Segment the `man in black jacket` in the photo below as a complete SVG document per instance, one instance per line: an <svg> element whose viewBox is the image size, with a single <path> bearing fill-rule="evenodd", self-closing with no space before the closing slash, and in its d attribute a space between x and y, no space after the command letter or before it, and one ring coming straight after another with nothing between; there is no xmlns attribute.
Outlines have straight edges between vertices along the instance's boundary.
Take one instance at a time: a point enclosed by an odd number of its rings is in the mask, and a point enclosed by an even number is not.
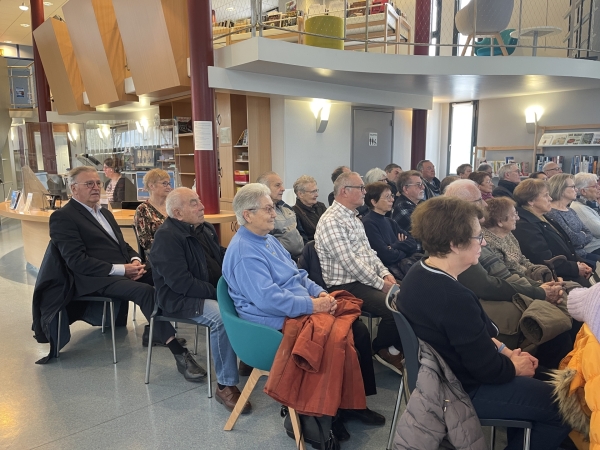
<svg viewBox="0 0 600 450"><path fill-rule="evenodd" d="M520 171L516 163L509 163L500 167L498 171L499 182L497 187L492 192L493 197L506 197L513 198L513 191L520 182Z"/></svg>
<svg viewBox="0 0 600 450"><path fill-rule="evenodd" d="M99 206L101 181L95 168L84 166L75 168L69 172L69 182L72 193L72 200L51 215L49 223L51 241L58 249L68 268L73 274L76 295L80 296L93 294L125 301L132 301L138 305L148 321L154 309L154 297L155 293L151 274L142 264L139 256L124 239L120 228L111 212ZM168 322L160 322L156 324L156 335L161 343L165 343L175 355L178 369L190 381L199 381L206 376L206 371L195 362L191 355L182 345L185 341L176 339L173 327Z"/></svg>
<svg viewBox="0 0 600 450"><path fill-rule="evenodd" d="M216 400L232 411L241 394L236 385L239 381L237 366L237 359L224 328L216 298L216 287L220 276L225 248L221 247L214 227L204 221L204 207L195 191L182 187L174 190L166 197L166 209L169 216L157 231L150 254L158 302L163 311L170 316L191 319L199 323L210 327L211 345L218 385L215 396ZM242 410L242 414L251 412L251 406L248 401Z"/></svg>

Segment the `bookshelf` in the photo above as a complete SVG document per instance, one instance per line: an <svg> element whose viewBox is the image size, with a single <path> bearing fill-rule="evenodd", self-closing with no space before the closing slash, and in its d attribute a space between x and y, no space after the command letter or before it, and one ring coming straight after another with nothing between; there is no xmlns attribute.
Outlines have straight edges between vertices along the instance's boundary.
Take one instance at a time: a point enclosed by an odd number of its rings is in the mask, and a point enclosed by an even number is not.
<svg viewBox="0 0 600 450"><path fill-rule="evenodd" d="M525 145L523 146L475 146L476 166L477 166L481 160L487 160L493 167L494 176L497 176L497 164L491 164L499 161L488 160L487 152L505 152L502 154L511 153L507 156L512 156L515 163L519 163L521 168L527 174L534 172L536 158L535 147L530 145ZM530 162L526 161L522 161L518 159L517 155L522 155L525 154L525 158L531 157ZM503 164L506 163L502 157ZM529 153L532 156L528 156Z"/></svg>
<svg viewBox="0 0 600 450"><path fill-rule="evenodd" d="M545 160L559 160L557 162L562 165L563 172L575 174L581 172L600 173L600 124L580 124L576 125L540 126L540 139L537 146L542 152L538 152L536 156L539 159L542 154Z"/></svg>

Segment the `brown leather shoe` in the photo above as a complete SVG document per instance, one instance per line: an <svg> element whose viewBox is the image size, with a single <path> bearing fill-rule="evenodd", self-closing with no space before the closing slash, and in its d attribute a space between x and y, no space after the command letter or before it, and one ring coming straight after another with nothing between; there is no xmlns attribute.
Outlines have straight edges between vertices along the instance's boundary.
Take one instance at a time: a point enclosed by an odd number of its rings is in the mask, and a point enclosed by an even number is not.
<svg viewBox="0 0 600 450"><path fill-rule="evenodd" d="M376 355L374 356L377 361L391 369L402 376L404 365L404 357L402 353L396 355L392 355L387 348L378 351Z"/></svg>
<svg viewBox="0 0 600 450"><path fill-rule="evenodd" d="M241 394L237 386L225 386L222 390L217 387L215 394L215 398L217 402L223 404L228 411L233 411L234 408ZM247 401L241 413L242 414L247 414L251 412L252 408L250 402Z"/></svg>

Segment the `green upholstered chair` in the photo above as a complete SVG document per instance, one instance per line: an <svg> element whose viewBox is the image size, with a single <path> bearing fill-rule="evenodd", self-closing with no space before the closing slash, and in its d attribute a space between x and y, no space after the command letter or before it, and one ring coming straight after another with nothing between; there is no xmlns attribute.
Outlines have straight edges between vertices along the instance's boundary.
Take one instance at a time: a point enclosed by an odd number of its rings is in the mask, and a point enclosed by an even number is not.
<svg viewBox="0 0 600 450"><path fill-rule="evenodd" d="M334 37L340 39L334 39L327 37L304 35L304 44L306 45L324 48L328 48L342 50L344 49L344 22L343 18L331 15L319 15L310 17L305 22L305 32L326 36Z"/></svg>
<svg viewBox="0 0 600 450"><path fill-rule="evenodd" d="M230 342L237 356L247 364L253 367L253 371L249 377L239 399L230 416L224 428L225 432L231 430L235 424L245 404L261 376L268 376L275 356L283 337L282 333L269 327L244 320L239 318L233 302L228 292L227 282L221 277L217 286L217 299L223 323ZM304 448L304 442L300 433L300 424L298 416L295 410L288 408L298 448Z"/></svg>
<svg viewBox="0 0 600 450"><path fill-rule="evenodd" d="M500 35L506 48L508 55L510 55L514 52L518 42L518 38L512 38L509 34L515 30L513 29L506 29L500 33ZM490 37L475 42L475 56L490 56ZM494 51L493 55L496 56L502 55L501 49L498 45L498 42L496 38L494 38Z"/></svg>

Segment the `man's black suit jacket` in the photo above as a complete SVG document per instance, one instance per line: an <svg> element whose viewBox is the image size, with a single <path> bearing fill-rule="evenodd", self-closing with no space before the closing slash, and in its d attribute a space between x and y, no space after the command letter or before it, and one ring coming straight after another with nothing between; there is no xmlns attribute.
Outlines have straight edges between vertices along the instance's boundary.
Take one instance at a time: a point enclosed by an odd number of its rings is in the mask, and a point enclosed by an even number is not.
<svg viewBox="0 0 600 450"><path fill-rule="evenodd" d="M118 240L118 243L108 234L102 226L83 205L72 199L62 208L52 213L49 223L51 240L59 250L68 267L74 275L75 287L78 295L91 294L120 279L127 279L120 276L109 276L113 264L130 264L132 257L140 257L124 240L122 233L112 213L101 207L102 213L112 228Z"/></svg>

